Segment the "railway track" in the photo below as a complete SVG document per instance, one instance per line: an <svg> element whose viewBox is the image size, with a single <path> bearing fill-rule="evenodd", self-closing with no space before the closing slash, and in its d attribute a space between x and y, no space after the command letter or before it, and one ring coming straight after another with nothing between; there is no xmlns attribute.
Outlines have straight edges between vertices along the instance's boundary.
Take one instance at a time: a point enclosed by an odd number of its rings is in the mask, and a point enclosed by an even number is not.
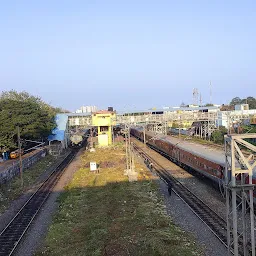
<svg viewBox="0 0 256 256"><path fill-rule="evenodd" d="M141 148L133 143L133 147L136 152L143 158L144 162L152 171L156 172L161 179L165 181L168 186L168 190L170 189L180 198L185 202L201 221L205 223L218 239L223 243L225 247L228 247L227 234L227 226L226 221L207 205L191 191L170 174L165 168L154 159ZM239 253L243 256L243 248L242 246L243 242L240 238L239 245Z"/></svg>
<svg viewBox="0 0 256 256"><path fill-rule="evenodd" d="M65 168L72 160L75 156L78 150L72 150L70 154L61 162L43 183L31 196L22 207L19 211L0 234L0 254L5 256L12 255L34 219L38 213L54 187L58 180L61 176Z"/></svg>

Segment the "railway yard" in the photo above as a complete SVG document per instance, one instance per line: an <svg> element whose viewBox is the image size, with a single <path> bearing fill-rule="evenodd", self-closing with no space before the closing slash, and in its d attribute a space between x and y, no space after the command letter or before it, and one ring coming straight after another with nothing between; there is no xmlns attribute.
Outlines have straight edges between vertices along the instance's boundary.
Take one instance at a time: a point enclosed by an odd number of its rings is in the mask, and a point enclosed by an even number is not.
<svg viewBox="0 0 256 256"><path fill-rule="evenodd" d="M0 115L0 256L256 256L256 103L255 86L256 38L255 34L256 14L256 1L100 1L3 1L0 10L2 21L0 46L2 50L0 61L1 66Z"/></svg>
<svg viewBox="0 0 256 256"><path fill-rule="evenodd" d="M125 142L116 138L116 143L106 148L96 147L93 151L89 151L89 142L94 140L87 136L75 143L80 144L68 150L58 159L52 159L53 163L40 177L34 185L20 191L8 204L0 217L0 255L180 255L227 255L228 242L226 217L227 213L225 191L218 178L223 177L225 159L220 147L211 147L193 142L187 142L179 137L155 135L149 132L145 133L146 145L143 141L143 133L141 129L135 127L131 129L130 149L133 155L133 165L136 171L136 181L130 182L129 174L124 175L127 161L127 136ZM239 255L243 255L243 241L241 235L238 239L238 249ZM97 162L98 170L90 171L90 162ZM177 144L180 150L189 151L189 157L181 153L177 154ZM197 171L198 166L207 170L206 174ZM242 233L243 229L242 225L238 222L238 231ZM192 161L191 151L196 152ZM210 161L213 154L215 163ZM247 255L251 255L253 251L249 250ZM199 156L203 158L203 163L199 160ZM199 153L202 146L204 153ZM185 160L192 164L184 164ZM241 218L239 210L237 218ZM173 151L169 150L173 144ZM172 144L168 146L170 140Z"/></svg>

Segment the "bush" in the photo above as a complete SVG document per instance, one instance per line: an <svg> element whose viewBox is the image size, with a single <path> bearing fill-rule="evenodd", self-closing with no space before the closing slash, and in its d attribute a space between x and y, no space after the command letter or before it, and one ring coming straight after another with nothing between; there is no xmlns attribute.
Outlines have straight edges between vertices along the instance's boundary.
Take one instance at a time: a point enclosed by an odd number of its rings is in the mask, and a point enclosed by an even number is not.
<svg viewBox="0 0 256 256"><path fill-rule="evenodd" d="M224 126L220 126L219 129L219 130L214 131L211 135L211 140L216 143L221 144L225 143L224 142L224 135L227 134L227 130Z"/></svg>

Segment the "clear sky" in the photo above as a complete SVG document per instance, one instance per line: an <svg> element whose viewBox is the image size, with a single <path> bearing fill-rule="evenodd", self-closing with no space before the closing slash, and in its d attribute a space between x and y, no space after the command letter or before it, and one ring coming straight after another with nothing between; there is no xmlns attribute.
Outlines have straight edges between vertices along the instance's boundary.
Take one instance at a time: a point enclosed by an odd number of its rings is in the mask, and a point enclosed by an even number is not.
<svg viewBox="0 0 256 256"><path fill-rule="evenodd" d="M192 102L192 91L195 87L202 93L203 103L210 102L209 83L212 82L213 100L217 104L229 102L233 97L256 96L256 1L216 0L208 1L186 0L126 0L69 0L40 0L36 1L16 0L0 1L0 91L14 89L20 91L24 90L41 97L47 102L73 111L82 105L96 105L103 109L110 106L120 110L180 105L182 101L188 104Z"/></svg>

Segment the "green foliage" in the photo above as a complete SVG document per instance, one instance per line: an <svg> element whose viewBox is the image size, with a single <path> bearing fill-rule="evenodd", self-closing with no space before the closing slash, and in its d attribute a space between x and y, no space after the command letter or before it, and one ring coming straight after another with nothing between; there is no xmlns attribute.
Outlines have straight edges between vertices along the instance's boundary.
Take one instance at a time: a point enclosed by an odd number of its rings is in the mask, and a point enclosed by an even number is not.
<svg viewBox="0 0 256 256"><path fill-rule="evenodd" d="M56 107L55 109L54 107L54 111L57 113L70 113L70 111L62 108L60 107Z"/></svg>
<svg viewBox="0 0 256 256"><path fill-rule="evenodd" d="M7 92L3 92L0 97L0 148L9 150L17 148L17 126L20 126L21 136L24 139L45 139L51 132L51 130L56 126L54 119L56 113L55 109L44 102L38 97L32 96L25 92L19 93L15 91L9 91Z"/></svg>
<svg viewBox="0 0 256 256"><path fill-rule="evenodd" d="M245 125L241 126L242 130L242 133L256 133L256 125ZM254 139L245 139L245 140L254 145L256 145L256 140Z"/></svg>
<svg viewBox="0 0 256 256"><path fill-rule="evenodd" d="M173 128L178 128L179 126L179 124L175 121L174 120L171 126Z"/></svg>
<svg viewBox="0 0 256 256"><path fill-rule="evenodd" d="M252 109L256 109L256 98L255 98L251 96L248 97L243 99L242 99L238 97L233 98L231 102L230 101L230 105L235 106L233 105L240 104L249 104L249 108Z"/></svg>
<svg viewBox="0 0 256 256"><path fill-rule="evenodd" d="M180 106L182 108L188 107L188 105L183 102L182 102Z"/></svg>
<svg viewBox="0 0 256 256"><path fill-rule="evenodd" d="M256 125L244 125L242 126L241 126L243 133L256 133Z"/></svg>
<svg viewBox="0 0 256 256"><path fill-rule="evenodd" d="M214 131L211 135L211 140L215 142L215 143L222 144L224 143L224 135L227 134L227 130L224 126L220 126L218 130Z"/></svg>
<svg viewBox="0 0 256 256"><path fill-rule="evenodd" d="M241 104L242 103L242 99L240 97L236 97L232 99L230 103L230 105L235 106L233 105Z"/></svg>
<svg viewBox="0 0 256 256"><path fill-rule="evenodd" d="M172 126L170 127L175 128L184 128L184 124L177 121L173 121Z"/></svg>

